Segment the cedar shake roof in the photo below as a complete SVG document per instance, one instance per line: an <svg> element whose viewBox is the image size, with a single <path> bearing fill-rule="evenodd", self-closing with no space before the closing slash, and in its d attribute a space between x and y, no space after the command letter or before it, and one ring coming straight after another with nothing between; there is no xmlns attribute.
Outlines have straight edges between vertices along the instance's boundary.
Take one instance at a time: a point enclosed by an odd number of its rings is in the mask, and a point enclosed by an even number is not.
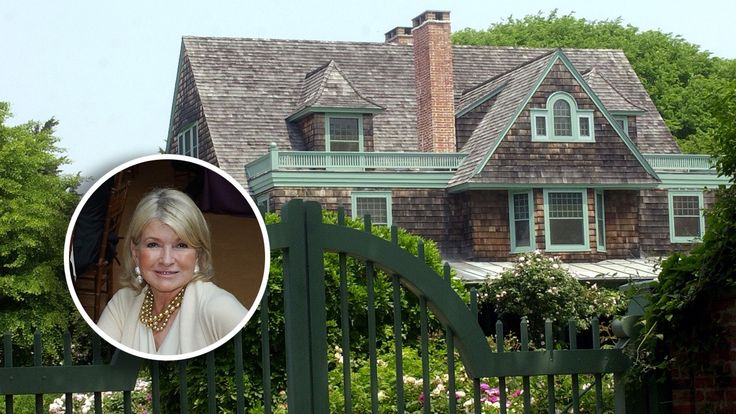
<svg viewBox="0 0 736 414"><path fill-rule="evenodd" d="M450 187L463 183L502 184L581 184L594 183L614 185L649 184L658 182L653 171L646 171L647 164L632 142L625 136L619 136L617 132L600 113L596 122L596 138L595 142L568 142L564 144L553 142L532 142L530 138L530 108L537 108L539 103L546 101L549 91L565 91L574 95L577 104L592 110L598 104L586 90L585 80L580 77L581 83L575 78L574 68L563 52L559 51L530 62L502 76L498 80L507 79L507 84L499 93L468 141L469 154L449 183ZM531 102L536 98L537 105Z"/></svg>
<svg viewBox="0 0 736 414"><path fill-rule="evenodd" d="M297 114L305 109L314 108L340 108L359 109L367 111L380 111L384 109L367 99L359 92L355 88L342 72L334 60L330 60L329 63L307 74L304 80L300 105L294 113Z"/></svg>
<svg viewBox="0 0 736 414"><path fill-rule="evenodd" d="M609 112L643 113L645 110L632 103L627 99L609 82L594 68L583 74L583 78L594 91Z"/></svg>
<svg viewBox="0 0 736 414"><path fill-rule="evenodd" d="M184 37L182 51L190 67L219 166L244 183L244 165L265 154L271 143L276 143L280 149L305 150L300 128L285 119L301 108L326 104L343 106L347 105L385 110L373 115L374 151L417 151L416 114L417 109L412 46L386 43L306 41L234 38ZM596 68L596 72L628 102L645 111L637 119L637 145L642 153L680 153L673 138L623 53L615 50L564 49L565 54L577 68ZM463 97L463 91L473 89L480 96L479 84L490 88L512 70L518 74L541 65L552 49L475 46L453 46L453 60L456 108L470 104L470 96ZM510 120L488 118L474 135L472 144L488 146L488 142L480 139ZM521 92L511 88L510 83L501 90L511 105ZM515 109L495 105L498 116L509 116ZM519 89L530 84L512 79ZM169 132L169 139L180 131L173 130ZM600 93L607 97L607 90Z"/></svg>
<svg viewBox="0 0 736 414"><path fill-rule="evenodd" d="M465 146L467 149L468 155L448 184L450 186L470 180L475 174L475 170L501 138L504 131L509 126L509 122L514 121L513 117L545 69L554 57L550 52L541 57L529 62L489 83L489 89L491 84L506 84L497 96L494 104L485 115Z"/></svg>

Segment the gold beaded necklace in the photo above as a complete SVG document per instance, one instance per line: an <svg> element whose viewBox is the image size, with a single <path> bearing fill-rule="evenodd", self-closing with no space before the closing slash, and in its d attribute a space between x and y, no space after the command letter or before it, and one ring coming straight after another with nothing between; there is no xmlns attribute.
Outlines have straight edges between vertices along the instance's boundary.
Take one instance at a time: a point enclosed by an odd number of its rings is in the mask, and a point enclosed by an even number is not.
<svg viewBox="0 0 736 414"><path fill-rule="evenodd" d="M155 332L160 332L164 330L167 325L170 318L181 305L186 286L185 285L177 294L164 308L159 314L155 315L153 313L153 294L150 288L147 291L141 308L140 317L140 321Z"/></svg>

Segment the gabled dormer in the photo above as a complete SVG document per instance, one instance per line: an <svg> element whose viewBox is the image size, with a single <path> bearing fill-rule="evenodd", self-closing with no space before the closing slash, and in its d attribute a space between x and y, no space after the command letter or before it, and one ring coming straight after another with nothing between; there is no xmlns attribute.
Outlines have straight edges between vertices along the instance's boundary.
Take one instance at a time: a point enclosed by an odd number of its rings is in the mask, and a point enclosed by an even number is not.
<svg viewBox="0 0 736 414"><path fill-rule="evenodd" d="M373 150L373 115L382 112L384 108L376 104L359 92L340 69L336 62L332 60L326 64L306 74L303 81L301 96L296 110L287 118L287 122L297 125L303 135L305 149L312 151L339 151L360 152Z"/></svg>

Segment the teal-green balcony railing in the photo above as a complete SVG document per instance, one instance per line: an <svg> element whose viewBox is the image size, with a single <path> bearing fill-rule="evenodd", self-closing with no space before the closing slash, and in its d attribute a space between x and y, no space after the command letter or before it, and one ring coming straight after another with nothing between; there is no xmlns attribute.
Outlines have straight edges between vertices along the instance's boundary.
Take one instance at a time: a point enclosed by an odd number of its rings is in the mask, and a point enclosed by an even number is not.
<svg viewBox="0 0 736 414"><path fill-rule="evenodd" d="M311 170L320 169L331 171L396 170L419 171L453 171L457 169L467 154L460 153L392 152L335 152L313 151L281 151L273 144L267 154L246 165L246 173L249 178L254 178L271 171L307 169Z"/></svg>
<svg viewBox="0 0 736 414"><path fill-rule="evenodd" d="M658 172L663 171L700 171L702 172L712 170L714 171L715 161L710 155L694 154L643 154L648 163Z"/></svg>

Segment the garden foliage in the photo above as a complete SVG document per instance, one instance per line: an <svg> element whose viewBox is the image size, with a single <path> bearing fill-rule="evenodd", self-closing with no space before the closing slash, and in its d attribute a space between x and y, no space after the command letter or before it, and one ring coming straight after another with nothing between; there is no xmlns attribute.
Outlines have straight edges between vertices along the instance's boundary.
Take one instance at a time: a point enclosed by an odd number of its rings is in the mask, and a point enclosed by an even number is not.
<svg viewBox="0 0 736 414"><path fill-rule="evenodd" d="M559 258L546 256L538 251L523 254L518 257L512 269L505 271L496 279L489 279L479 290L479 302L492 309L501 319L511 323L506 325L511 328L522 318L526 317L529 323L530 339L539 344L544 336L544 326L546 318L552 320L554 326L558 329L565 327L570 319L575 319L579 329L587 329L593 317L608 319L622 312L626 303L618 292L579 282L575 277L571 275Z"/></svg>

